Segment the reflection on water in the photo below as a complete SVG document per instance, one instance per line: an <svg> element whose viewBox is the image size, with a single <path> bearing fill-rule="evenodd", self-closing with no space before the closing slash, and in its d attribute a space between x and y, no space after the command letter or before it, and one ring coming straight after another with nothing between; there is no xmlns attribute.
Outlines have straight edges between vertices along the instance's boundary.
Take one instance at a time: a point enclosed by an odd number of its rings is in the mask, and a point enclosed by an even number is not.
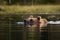
<svg viewBox="0 0 60 40"><path fill-rule="evenodd" d="M27 27L27 30L24 26L24 25L15 24L17 23L15 22L22 21L23 21L24 18L28 18L24 16L27 16L25 15L12 15L8 16L10 15L7 15L3 16L5 15L0 15L0 39L3 40L37 40L39 37L41 40L41 33L38 31L37 30L39 29L31 27ZM60 25L57 24L57 25L52 24L54 25L50 24L49 24L47 25L48 33L48 40L60 40ZM42 17L45 17L43 14ZM59 18L60 16L60 15L58 16ZM36 16L35 14L34 16ZM47 14L46 16L48 16ZM23 17L23 18L22 19L22 17ZM48 18L48 20L49 20L49 19Z"/></svg>
<svg viewBox="0 0 60 40"><path fill-rule="evenodd" d="M49 40L60 40L60 25L48 25L48 32L49 36L48 34Z"/></svg>

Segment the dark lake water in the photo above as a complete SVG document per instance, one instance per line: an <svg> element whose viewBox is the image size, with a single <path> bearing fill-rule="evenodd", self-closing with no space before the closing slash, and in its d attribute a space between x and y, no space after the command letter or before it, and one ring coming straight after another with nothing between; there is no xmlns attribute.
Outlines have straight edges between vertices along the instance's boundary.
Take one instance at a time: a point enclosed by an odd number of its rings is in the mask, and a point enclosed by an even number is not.
<svg viewBox="0 0 60 40"><path fill-rule="evenodd" d="M36 30L38 29L34 28L30 28L23 25L18 24L15 22L20 22L24 20L25 18L29 17L29 15L34 15L32 14L27 15L29 14L26 14L22 15L24 14L10 14L12 15L6 14L7 15L1 14L0 17L0 40L37 40L41 39L42 40L41 38L41 34L40 33L42 32L37 32ZM47 27L47 35L46 33L47 37L45 37L49 39L47 40L60 40L60 25L58 24L48 24ZM53 20L54 21L58 20L56 21L60 20L60 14L34 14L35 17L39 16L43 16L42 17L47 19L49 21ZM54 17L53 18L53 16L54 16ZM25 29L25 27L26 27L26 28ZM38 38L38 36L39 36L39 37Z"/></svg>

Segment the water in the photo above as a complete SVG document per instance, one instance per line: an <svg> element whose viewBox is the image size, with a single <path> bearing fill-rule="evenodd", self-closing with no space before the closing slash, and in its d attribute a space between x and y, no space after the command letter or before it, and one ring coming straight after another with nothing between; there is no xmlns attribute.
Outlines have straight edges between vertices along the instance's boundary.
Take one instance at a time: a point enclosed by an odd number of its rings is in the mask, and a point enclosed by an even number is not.
<svg viewBox="0 0 60 40"><path fill-rule="evenodd" d="M38 29L30 27L29 29L29 27L25 28L24 25L20 24L22 25L18 24L15 23L18 22L21 21L19 22L24 21L22 20L26 18L30 15L32 14L30 14L26 16L26 13L25 15L21 14L18 15L18 14L13 15L15 14L7 15L9 14L5 15L2 15L1 13L0 18L0 39L3 40L37 40L38 38L38 32L36 30ZM48 34L48 40L60 40L60 25L58 24L53 25L55 24L48 24L47 26L48 32L47 30ZM43 17L47 18L48 21L53 20L55 21L56 19L57 21L60 20L60 15L59 14L55 15L51 14L50 15L46 14L38 14L36 15L36 14L33 16L38 17L36 16L40 15ZM53 18L52 18L49 16L57 16ZM41 33L40 35L40 40L41 38Z"/></svg>
<svg viewBox="0 0 60 40"><path fill-rule="evenodd" d="M48 30L49 36L48 34L49 40L60 40L60 25L48 25Z"/></svg>

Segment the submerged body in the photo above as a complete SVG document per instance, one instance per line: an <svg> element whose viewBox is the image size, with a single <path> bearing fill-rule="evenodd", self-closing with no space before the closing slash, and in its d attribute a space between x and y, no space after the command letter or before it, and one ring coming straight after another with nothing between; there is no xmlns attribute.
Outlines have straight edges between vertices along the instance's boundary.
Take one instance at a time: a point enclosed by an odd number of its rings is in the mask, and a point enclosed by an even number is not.
<svg viewBox="0 0 60 40"><path fill-rule="evenodd" d="M46 27L48 22L46 19L42 19L41 17L40 22L40 27Z"/></svg>

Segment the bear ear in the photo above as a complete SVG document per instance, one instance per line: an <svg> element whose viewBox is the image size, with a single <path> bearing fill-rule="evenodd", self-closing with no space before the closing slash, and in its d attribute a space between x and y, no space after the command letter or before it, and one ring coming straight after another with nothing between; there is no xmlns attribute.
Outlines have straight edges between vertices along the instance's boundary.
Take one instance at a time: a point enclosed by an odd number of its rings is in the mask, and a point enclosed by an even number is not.
<svg viewBox="0 0 60 40"><path fill-rule="evenodd" d="M36 17L39 18L41 18L41 16Z"/></svg>

